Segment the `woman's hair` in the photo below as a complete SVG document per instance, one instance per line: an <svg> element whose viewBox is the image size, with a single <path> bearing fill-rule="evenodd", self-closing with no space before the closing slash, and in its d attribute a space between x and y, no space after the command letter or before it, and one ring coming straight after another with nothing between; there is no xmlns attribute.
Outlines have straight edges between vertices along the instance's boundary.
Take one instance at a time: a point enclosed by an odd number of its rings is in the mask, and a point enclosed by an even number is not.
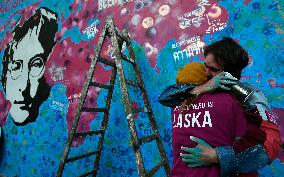
<svg viewBox="0 0 284 177"><path fill-rule="evenodd" d="M190 62L184 66L177 72L176 81L177 84L188 84L199 85L203 84L208 81L204 64L203 64L199 62Z"/></svg>
<svg viewBox="0 0 284 177"><path fill-rule="evenodd" d="M235 77L239 79L240 79L241 75L242 69L246 67L248 64L249 59L247 51L230 37L225 37L221 40L213 43L205 47L204 54L205 58L209 53L213 55L217 63L221 66L223 70L230 73Z"/></svg>

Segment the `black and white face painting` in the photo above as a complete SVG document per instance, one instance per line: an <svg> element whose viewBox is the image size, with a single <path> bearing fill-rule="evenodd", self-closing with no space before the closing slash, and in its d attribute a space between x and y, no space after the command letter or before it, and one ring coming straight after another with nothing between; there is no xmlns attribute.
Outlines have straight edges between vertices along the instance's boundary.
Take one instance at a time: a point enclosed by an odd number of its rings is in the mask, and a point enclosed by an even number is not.
<svg viewBox="0 0 284 177"><path fill-rule="evenodd" d="M44 79L45 64L55 44L54 40L57 29L57 15L46 8L41 8L36 11L36 13L25 22L23 26L15 30L13 40L9 47L11 48L4 52L3 66L2 81L6 95L6 99L11 102L10 114L13 120L16 125L25 125L26 123L34 121L38 117L39 108L43 101L45 101L49 95L50 87L46 82L45 77ZM46 30L51 30L47 35L45 32Z"/></svg>

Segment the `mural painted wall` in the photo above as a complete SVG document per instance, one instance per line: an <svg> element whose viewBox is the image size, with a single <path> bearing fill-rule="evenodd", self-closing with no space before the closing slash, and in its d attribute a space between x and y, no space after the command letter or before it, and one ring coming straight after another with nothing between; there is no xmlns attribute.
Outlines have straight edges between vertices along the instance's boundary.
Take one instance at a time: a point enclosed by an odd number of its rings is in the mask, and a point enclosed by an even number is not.
<svg viewBox="0 0 284 177"><path fill-rule="evenodd" d="M94 54L99 35L107 16L112 15L118 28L128 30L131 36L138 64L142 73L145 84L168 158L172 164L171 129L170 109L164 107L158 103L157 99L162 90L169 84L175 83L175 74L185 64L192 61L203 61L203 47L225 36L230 36L247 49L251 59L249 65L242 74L242 80L250 83L263 90L278 116L283 143L284 141L284 59L282 55L284 48L284 2L280 0L229 0L225 1L205 0L117 0L66 0L62 1L40 0L2 0L0 4L0 32L1 46L0 55L1 61L0 122L3 129L4 140L1 145L1 160L0 173L9 176L55 176L60 159L70 130L87 72ZM105 138L98 176L138 176L123 106L118 81L116 81L110 113L110 118ZM98 137L77 138L73 143L70 154L72 156L96 150ZM92 169L94 156L66 165L63 176L73 176L81 174ZM79 122L78 131L98 130L102 114L83 113ZM143 146L143 157L148 170L160 161L155 143L148 143ZM104 107L107 91L97 88L89 91L86 105L97 107ZM279 161L284 159L284 152L271 165L259 171L261 176L284 176L283 164ZM146 114L134 114L139 137L152 133ZM109 83L111 75L111 68L103 64L98 64L94 80L101 83ZM131 87L129 91L134 106L139 107L143 106L141 93ZM114 59L113 50L109 42L103 48L103 56ZM125 67L126 76L130 79L135 79L130 66ZM165 176L161 169L156 176Z"/></svg>

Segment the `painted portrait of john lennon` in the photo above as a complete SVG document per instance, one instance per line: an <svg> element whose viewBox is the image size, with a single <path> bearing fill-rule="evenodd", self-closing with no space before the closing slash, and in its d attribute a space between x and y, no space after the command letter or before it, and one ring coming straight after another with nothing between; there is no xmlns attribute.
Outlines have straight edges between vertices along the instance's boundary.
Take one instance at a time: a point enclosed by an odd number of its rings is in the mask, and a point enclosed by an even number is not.
<svg viewBox="0 0 284 177"><path fill-rule="evenodd" d="M16 125L23 125L35 121L38 116L40 105L48 98L50 91L50 86L48 85L44 76L45 68L45 64L49 57L56 43L55 36L58 28L57 19L57 14L54 12L46 8L40 8L27 20L26 20L22 26L17 25L13 31L13 40L6 46L2 62L3 66L1 82L2 82L3 88L6 94L6 99L11 102L10 114L13 120Z"/></svg>

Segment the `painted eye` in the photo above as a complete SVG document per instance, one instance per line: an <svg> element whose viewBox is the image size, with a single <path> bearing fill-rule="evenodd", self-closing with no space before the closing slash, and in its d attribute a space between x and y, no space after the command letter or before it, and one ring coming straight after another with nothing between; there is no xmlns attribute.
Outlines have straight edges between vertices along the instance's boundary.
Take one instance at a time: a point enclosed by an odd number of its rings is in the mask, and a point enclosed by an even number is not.
<svg viewBox="0 0 284 177"><path fill-rule="evenodd" d="M42 58L41 57L37 57L35 58L31 61L30 68L30 74L32 77L36 77L40 75L42 72L44 68L44 63Z"/></svg>
<svg viewBox="0 0 284 177"><path fill-rule="evenodd" d="M43 63L43 61L39 59L36 60L35 59L31 66L34 67L42 67Z"/></svg>
<svg viewBox="0 0 284 177"><path fill-rule="evenodd" d="M22 67L22 63L19 61L15 61L12 63L11 70L13 71L17 71L21 69Z"/></svg>
<svg viewBox="0 0 284 177"><path fill-rule="evenodd" d="M13 62L9 64L9 68L10 74L12 79L16 80L21 74L23 66L22 68L22 62L18 60L19 61L15 60L17 61L11 61Z"/></svg>

